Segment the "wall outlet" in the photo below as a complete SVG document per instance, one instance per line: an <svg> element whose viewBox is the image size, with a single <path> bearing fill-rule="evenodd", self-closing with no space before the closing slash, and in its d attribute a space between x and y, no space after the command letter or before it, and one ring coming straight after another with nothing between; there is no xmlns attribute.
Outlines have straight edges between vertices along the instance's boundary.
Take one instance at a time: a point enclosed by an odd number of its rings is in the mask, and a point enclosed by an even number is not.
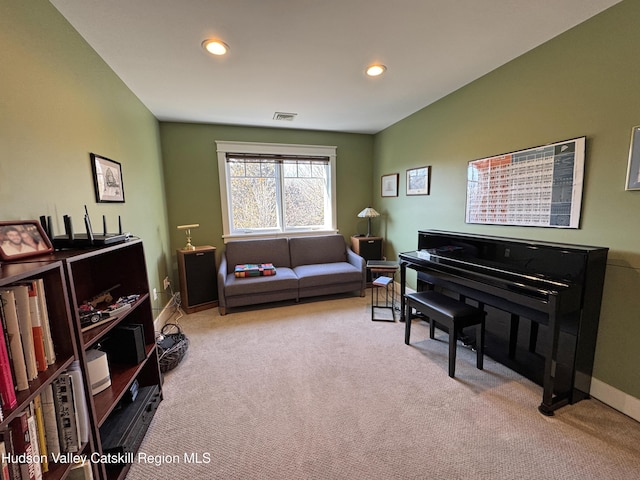
<svg viewBox="0 0 640 480"><path fill-rule="evenodd" d="M156 300L158 299L157 289L155 288L153 288L153 299Z"/></svg>
<svg viewBox="0 0 640 480"><path fill-rule="evenodd" d="M164 284L163 282L164 290L167 290L170 286L170 281L168 276L164 278Z"/></svg>

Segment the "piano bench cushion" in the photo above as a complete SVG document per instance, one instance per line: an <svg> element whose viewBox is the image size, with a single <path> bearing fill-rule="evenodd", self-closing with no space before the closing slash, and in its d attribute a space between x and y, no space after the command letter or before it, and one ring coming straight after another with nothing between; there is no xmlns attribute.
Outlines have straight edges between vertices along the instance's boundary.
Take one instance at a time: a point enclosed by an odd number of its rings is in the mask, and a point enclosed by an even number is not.
<svg viewBox="0 0 640 480"><path fill-rule="evenodd" d="M407 303L429 317L433 317L437 321L443 321L447 324L454 323L457 327L461 327L473 325L480 323L484 318L485 312L481 309L457 300L438 292L432 291L425 291L408 294L406 296Z"/></svg>

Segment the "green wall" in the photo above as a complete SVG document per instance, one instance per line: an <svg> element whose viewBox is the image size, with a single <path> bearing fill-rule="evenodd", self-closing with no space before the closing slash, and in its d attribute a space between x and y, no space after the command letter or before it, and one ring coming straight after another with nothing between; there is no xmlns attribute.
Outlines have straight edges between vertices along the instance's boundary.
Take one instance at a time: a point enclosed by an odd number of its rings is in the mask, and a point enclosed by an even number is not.
<svg viewBox="0 0 640 480"><path fill-rule="evenodd" d="M640 123L640 96L637 92L640 64L635 60L640 42L640 2L627 0L374 136L291 130L158 122L47 0L0 1L0 220L33 219L43 214L57 218L56 231L62 231L61 216L68 213L80 225L85 203L97 224L104 213L115 230L117 216L121 214L125 228L144 239L151 286L160 288L166 273L175 280L175 249L182 246L185 238L174 226L186 223L201 223L201 228L193 232L195 244L223 245L215 140L336 145L338 149L338 228L345 237L366 231L366 223L355 215L370 202L384 217L374 220L373 232L385 235L388 258L415 247L417 229L435 228L583 244L608 246L610 251L596 357L595 378L640 399L639 349L640 331L640 225L633 216L640 206L640 192L624 192L624 185L631 127ZM466 165L468 160L584 135L588 138L581 229L575 230L469 225L464 223ZM125 204L97 204L94 197L89 152L98 153L123 163ZM405 197L405 169L425 165L432 165L431 196ZM400 173L400 197L380 199L380 175ZM159 309L168 299L161 297L153 306Z"/></svg>
<svg viewBox="0 0 640 480"><path fill-rule="evenodd" d="M631 131L632 126L640 124L640 62L636 61L640 45L640 1L625 1L379 133L375 138L375 164L372 187L375 208L387 215L385 231L387 256L394 258L398 252L416 249L416 230L429 228L610 247L595 363L594 378L640 399L640 294L640 223L634 217L640 210L640 192L624 190ZM464 224L466 167L469 160L567 139L587 136L587 154L580 230ZM405 169L425 165L432 165L431 196L406 197ZM378 195L380 174L400 173L399 198L382 198Z"/></svg>
<svg viewBox="0 0 640 480"><path fill-rule="evenodd" d="M38 219L40 215L50 215L56 220L55 231L63 234L62 215L71 214L76 229L83 228L84 204L88 207L94 226L101 230L101 216L105 214L111 231L117 231L117 218L121 215L123 228L144 239L150 284L160 288L169 267L165 252L169 252L158 123L152 115L47 0L28 1L0 0L0 215L0 220ZM89 152L97 153L122 163L126 203L122 204L96 204ZM160 297L153 308L160 308L164 303Z"/></svg>
<svg viewBox="0 0 640 480"><path fill-rule="evenodd" d="M339 231L347 239L353 234L366 233L367 223L356 215L372 201L370 178L373 170L373 136L343 133L198 124L161 122L160 126L171 241L174 272L176 271L175 250L185 245L185 234L176 229L176 225L196 223L201 227L192 231L193 245L212 245L222 252L224 244L222 237L223 233L216 145L215 140L322 145L337 146L337 223Z"/></svg>

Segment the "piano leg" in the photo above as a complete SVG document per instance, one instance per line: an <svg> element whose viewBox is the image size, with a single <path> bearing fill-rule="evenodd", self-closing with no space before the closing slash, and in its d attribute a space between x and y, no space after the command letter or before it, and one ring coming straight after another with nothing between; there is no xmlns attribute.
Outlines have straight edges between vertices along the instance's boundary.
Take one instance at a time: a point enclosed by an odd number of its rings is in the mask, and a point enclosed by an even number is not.
<svg viewBox="0 0 640 480"><path fill-rule="evenodd" d="M400 317L399 321L404 323L405 319L405 309L406 277L406 263L400 261L400 303L401 301L400 310Z"/></svg>
<svg viewBox="0 0 640 480"><path fill-rule="evenodd" d="M404 301L404 296L402 296L403 303L406 303L406 313L403 309L400 315L404 318L405 324L405 344L410 346L410 340L411 318L411 307L409 303Z"/></svg>
<svg viewBox="0 0 640 480"><path fill-rule="evenodd" d="M520 317L516 314L511 314L510 321L510 334L508 352L508 357L514 360L516 351L518 334Z"/></svg>
<svg viewBox="0 0 640 480"><path fill-rule="evenodd" d="M520 316L511 313L509 346L508 355L510 359L514 359L516 351ZM536 321L531 321L529 341L529 352L534 353L536 349L539 325Z"/></svg>
<svg viewBox="0 0 640 480"><path fill-rule="evenodd" d="M533 353L534 353L536 348L538 334L539 324L536 322L531 321L531 325L529 343L529 351Z"/></svg>
<svg viewBox="0 0 640 480"><path fill-rule="evenodd" d="M550 296L550 300L551 312L549 318L548 329L551 337L549 342L548 349L545 353L545 359L543 383L543 399L538 409L542 414L549 416L553 416L555 410L569 403L568 396L558 397L554 397L554 392L558 346L560 329L560 323L557 312L559 311L558 306L558 298L555 296Z"/></svg>

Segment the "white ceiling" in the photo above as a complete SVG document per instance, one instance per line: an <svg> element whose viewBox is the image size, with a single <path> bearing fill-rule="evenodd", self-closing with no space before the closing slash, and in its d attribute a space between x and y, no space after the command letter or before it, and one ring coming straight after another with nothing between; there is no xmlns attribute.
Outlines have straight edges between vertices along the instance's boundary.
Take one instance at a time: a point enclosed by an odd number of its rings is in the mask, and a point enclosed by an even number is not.
<svg viewBox="0 0 640 480"><path fill-rule="evenodd" d="M159 120L229 124L366 133L376 133L615 4L618 0L167 0L49 0ZM230 53L222 58L207 55L201 47L202 40L216 36L230 45ZM370 79L363 74L366 65L378 61L388 66L385 76ZM298 113L293 122L272 120L275 112Z"/></svg>

